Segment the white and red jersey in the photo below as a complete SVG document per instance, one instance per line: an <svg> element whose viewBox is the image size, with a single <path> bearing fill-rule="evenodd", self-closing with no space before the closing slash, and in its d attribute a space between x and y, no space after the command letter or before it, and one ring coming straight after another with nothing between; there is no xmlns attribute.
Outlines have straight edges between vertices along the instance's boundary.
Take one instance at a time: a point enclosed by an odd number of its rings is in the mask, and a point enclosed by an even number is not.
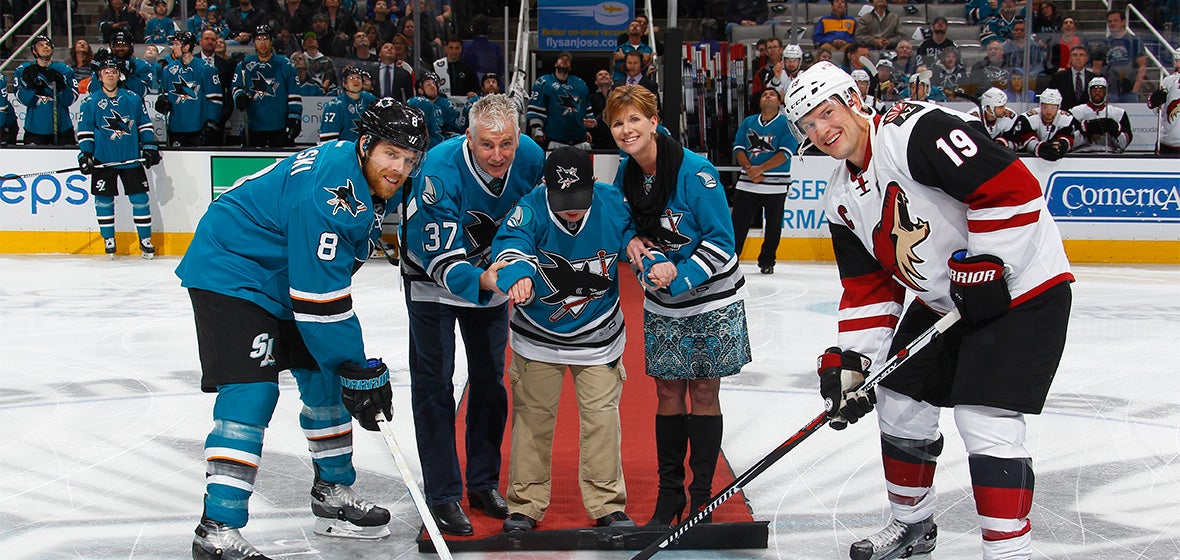
<svg viewBox="0 0 1180 560"><path fill-rule="evenodd" d="M1052 121L1048 123L1044 122L1038 106L1018 116L1010 134L1017 151L1023 150L1035 155L1039 145L1051 139L1058 138L1064 138L1071 150L1075 144L1074 133L1079 127L1076 121L1068 111L1059 111Z"/></svg>
<svg viewBox="0 0 1180 560"><path fill-rule="evenodd" d="M1104 103L1100 105L1086 103L1073 107L1069 111L1076 120L1078 125L1075 135L1075 151L1079 152L1100 153L1122 153L1132 140L1132 130L1128 115L1124 109ZM1119 132L1113 135L1094 131L1097 124L1092 121L1107 118L1114 120L1119 126Z"/></svg>
<svg viewBox="0 0 1180 560"><path fill-rule="evenodd" d="M985 118L980 114L978 109L973 109L970 114L973 117L978 118L983 125L985 130L991 138L1003 144L1006 142L1010 144L1010 134L1015 125L1016 120L1014 116L1005 116L997 118L995 122L989 124Z"/></svg>
<svg viewBox="0 0 1180 560"><path fill-rule="evenodd" d="M1166 100L1162 108L1161 144L1180 149L1180 73L1174 73L1164 78L1161 82L1161 88L1167 92Z"/></svg>
<svg viewBox="0 0 1180 560"><path fill-rule="evenodd" d="M1054 285L1073 279L1058 230L1046 207L1040 184L1014 153L993 142L971 116L928 103L904 101L873 118L865 169L856 169L849 164L837 166L824 200L843 289L838 313L839 347L862 352L877 363L886 358L893 331L899 320L907 290L913 292L919 302L941 314L953 310L947 262L954 251L966 248L969 255L993 254L1005 261L1012 306L1020 305Z"/></svg>

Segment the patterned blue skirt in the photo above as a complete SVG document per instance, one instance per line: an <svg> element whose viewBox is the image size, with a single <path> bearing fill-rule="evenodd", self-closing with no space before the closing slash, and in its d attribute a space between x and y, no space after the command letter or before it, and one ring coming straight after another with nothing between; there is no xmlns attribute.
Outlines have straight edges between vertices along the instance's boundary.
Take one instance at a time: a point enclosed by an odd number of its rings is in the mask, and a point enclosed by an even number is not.
<svg viewBox="0 0 1180 560"><path fill-rule="evenodd" d="M726 307L688 317L671 317L644 311L646 374L659 379L674 380L708 379L724 377L738 373L742 366L752 361L744 302L738 301Z"/></svg>

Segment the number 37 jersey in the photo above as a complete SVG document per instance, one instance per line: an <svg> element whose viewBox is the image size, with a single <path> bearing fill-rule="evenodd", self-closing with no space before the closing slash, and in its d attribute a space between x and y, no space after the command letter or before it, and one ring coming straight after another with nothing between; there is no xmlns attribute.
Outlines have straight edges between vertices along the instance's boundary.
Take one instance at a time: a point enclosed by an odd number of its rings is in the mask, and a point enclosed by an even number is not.
<svg viewBox="0 0 1180 560"><path fill-rule="evenodd" d="M927 306L942 314L955 308L950 296L947 262L953 251L966 248L970 255L990 254L1000 257L1007 266L1006 278L1015 307L1060 282L1073 280L1058 229L1046 207L1040 184L1014 153L994 143L978 122L966 114L929 104L908 101L896 104L890 111L873 117L865 169L857 169L849 163L836 167L824 200L843 288L839 311L840 346L872 355L888 349L893 327L897 324L907 289Z"/></svg>

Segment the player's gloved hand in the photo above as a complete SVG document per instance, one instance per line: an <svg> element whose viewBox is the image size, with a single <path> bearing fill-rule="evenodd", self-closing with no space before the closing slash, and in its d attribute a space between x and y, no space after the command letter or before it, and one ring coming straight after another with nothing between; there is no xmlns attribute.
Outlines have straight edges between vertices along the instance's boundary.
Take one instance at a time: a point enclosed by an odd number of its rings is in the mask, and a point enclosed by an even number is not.
<svg viewBox="0 0 1180 560"><path fill-rule="evenodd" d="M1101 119L1101 131L1110 135L1118 135L1121 131L1119 123L1111 118L1107 117Z"/></svg>
<svg viewBox="0 0 1180 560"><path fill-rule="evenodd" d="M1167 100L1167 91L1164 89L1158 89L1151 94L1148 101L1148 108L1153 109L1163 106Z"/></svg>
<svg viewBox="0 0 1180 560"><path fill-rule="evenodd" d="M951 297L964 318L972 324L992 319L1007 312L1011 299L1008 286L1004 278L1005 266L1001 258L988 254L968 256L966 249L954 252L948 261Z"/></svg>
<svg viewBox="0 0 1180 560"><path fill-rule="evenodd" d="M365 430L378 431L377 420L378 414L384 415L386 420L392 420L393 413L392 392L389 382L388 367L379 359L369 359L364 367L348 362L342 363L337 372L341 379L343 404Z"/></svg>
<svg viewBox="0 0 1180 560"><path fill-rule="evenodd" d="M289 139L293 142L301 134L301 119L297 117L288 117L286 120L286 129Z"/></svg>
<svg viewBox="0 0 1180 560"><path fill-rule="evenodd" d="M235 97L235 105L239 111L245 112L251 103L252 99L249 93L241 93Z"/></svg>
<svg viewBox="0 0 1180 560"><path fill-rule="evenodd" d="M56 85L56 89L59 91L63 91L67 88L67 84L63 75L58 71L52 68L44 68L42 73L46 79Z"/></svg>
<svg viewBox="0 0 1180 560"><path fill-rule="evenodd" d="M1085 136L1093 136L1102 132L1102 128L1101 119L1096 118L1094 119L1089 119L1082 121L1082 131Z"/></svg>
<svg viewBox="0 0 1180 560"><path fill-rule="evenodd" d="M529 132L531 138L544 148L545 144L545 135L541 126L539 125L532 125Z"/></svg>
<svg viewBox="0 0 1180 560"><path fill-rule="evenodd" d="M141 152L141 156L144 160L144 165L146 168L150 168L160 163L162 159L158 149L154 148L144 148Z"/></svg>
<svg viewBox="0 0 1180 560"><path fill-rule="evenodd" d="M842 350L838 347L830 347L818 359L818 372L820 379L820 392L825 401L829 418L828 425L834 429L842 430L850 423L856 423L859 419L872 410L876 402L875 392L862 389L871 360L867 357L857 352L849 350Z"/></svg>
<svg viewBox="0 0 1180 560"><path fill-rule="evenodd" d="M204 137L204 144L209 145L213 145L219 138L221 131L220 124L216 121L210 120L205 122L203 129Z"/></svg>
<svg viewBox="0 0 1180 560"><path fill-rule="evenodd" d="M1066 151L1065 145L1059 140L1056 139L1041 143L1037 146L1036 153L1037 156L1048 161L1056 161L1062 158Z"/></svg>
<svg viewBox="0 0 1180 560"><path fill-rule="evenodd" d="M85 175L89 175L94 172L95 160L92 154L85 153L81 153L78 159L80 172Z"/></svg>
<svg viewBox="0 0 1180 560"><path fill-rule="evenodd" d="M156 111L162 114L166 114L170 112L172 105L168 95L162 93L157 96L155 103L155 107Z"/></svg>
<svg viewBox="0 0 1180 560"><path fill-rule="evenodd" d="M25 67L21 74L21 78L25 85L31 87L33 86L37 76L42 72L42 67L38 64L34 62Z"/></svg>

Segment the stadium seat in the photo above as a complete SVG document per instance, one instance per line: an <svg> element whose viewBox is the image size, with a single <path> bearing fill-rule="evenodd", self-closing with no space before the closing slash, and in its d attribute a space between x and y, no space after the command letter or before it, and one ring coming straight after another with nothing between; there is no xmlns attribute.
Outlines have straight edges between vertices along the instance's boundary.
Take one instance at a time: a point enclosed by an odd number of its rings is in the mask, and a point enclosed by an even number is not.
<svg viewBox="0 0 1180 560"><path fill-rule="evenodd" d="M981 31L980 26L958 25L948 25L947 36L959 46L972 42L978 45Z"/></svg>
<svg viewBox="0 0 1180 560"><path fill-rule="evenodd" d="M958 24L963 25L967 24L966 15L966 9L964 4L935 4L931 3L926 5L926 14L928 23L938 16L946 18L948 23L952 25Z"/></svg>
<svg viewBox="0 0 1180 560"><path fill-rule="evenodd" d="M831 14L831 3L809 3L807 6L807 20L813 24L820 18Z"/></svg>
<svg viewBox="0 0 1180 560"><path fill-rule="evenodd" d="M769 38L774 35L775 24L766 24L757 26L741 26L735 25L730 29L729 38L729 43L740 42L750 42L765 38Z"/></svg>

